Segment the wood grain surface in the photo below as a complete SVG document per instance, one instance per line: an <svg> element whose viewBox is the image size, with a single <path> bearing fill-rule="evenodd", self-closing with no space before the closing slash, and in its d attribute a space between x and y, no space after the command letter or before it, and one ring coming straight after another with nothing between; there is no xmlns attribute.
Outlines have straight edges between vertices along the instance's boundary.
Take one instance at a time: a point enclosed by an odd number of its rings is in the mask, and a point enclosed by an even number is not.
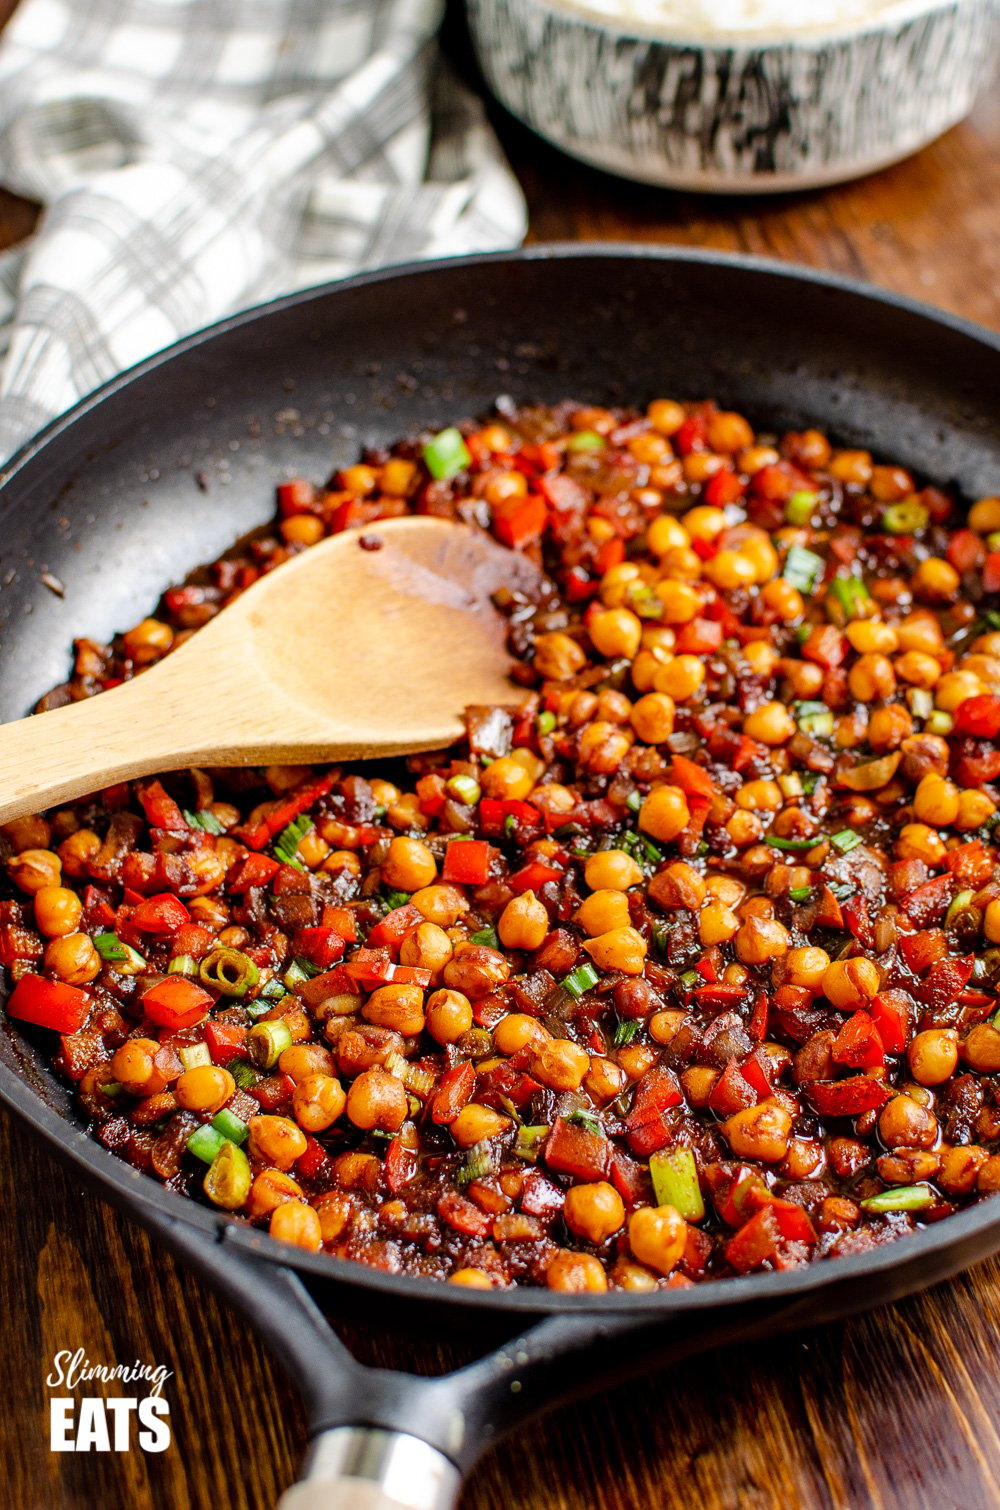
<svg viewBox="0 0 1000 1510"><path fill-rule="evenodd" d="M992 1262L914 1299L836 1327L712 1355L553 1414L519 1433L483 1462L464 1491L461 1510L771 1510L975 1510L1000 1504L1000 1264ZM293 1475L305 1441L297 1393L245 1326L126 1220L86 1195L19 1122L0 1117L0 1263L6 1396L0 1422L1 1510L268 1510ZM966 123L917 158L849 187L767 200L698 199L629 185L571 164L502 117L499 127L530 199L533 238L671 242L779 256L861 277L1000 328L1000 99L994 96ZM164 1363L175 1440L166 1454L50 1454L46 1377L55 1351L79 1347L95 1361ZM384 1338L375 1331L365 1338L365 1352L427 1371L439 1361L433 1343ZM0 193L0 246L16 240L31 228L32 208Z"/></svg>

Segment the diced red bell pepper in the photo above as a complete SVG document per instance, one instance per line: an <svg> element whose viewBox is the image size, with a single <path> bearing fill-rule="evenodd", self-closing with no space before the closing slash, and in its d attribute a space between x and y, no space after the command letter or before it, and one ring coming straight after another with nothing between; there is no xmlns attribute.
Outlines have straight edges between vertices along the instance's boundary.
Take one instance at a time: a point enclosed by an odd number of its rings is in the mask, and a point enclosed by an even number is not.
<svg viewBox="0 0 1000 1510"><path fill-rule="evenodd" d="M408 903L389 912L370 932L367 939L367 947L371 949L393 949L397 950L408 933L425 921L423 914L412 904Z"/></svg>
<svg viewBox="0 0 1000 1510"><path fill-rule="evenodd" d="M624 561L626 552L624 540L619 537L614 537L602 543L595 552L594 561L595 568L603 575Z"/></svg>
<svg viewBox="0 0 1000 1510"><path fill-rule="evenodd" d="M871 1004L870 1014L886 1053L897 1055L904 1052L910 1035L911 1004L901 992L888 991L876 995Z"/></svg>
<svg viewBox="0 0 1000 1510"><path fill-rule="evenodd" d="M971 530L963 529L955 532L950 538L946 554L949 562L961 576L973 570L980 565L984 557L984 546L981 538Z"/></svg>
<svg viewBox="0 0 1000 1510"><path fill-rule="evenodd" d="M502 800L483 798L478 805L479 826L482 832L497 836L503 833L507 817L513 817L518 826L527 828L540 826L542 822L542 815L539 810L527 802L516 799L506 799Z"/></svg>
<svg viewBox="0 0 1000 1510"><path fill-rule="evenodd" d="M933 878L902 899L902 906L915 926L922 929L940 920L949 905L954 888L954 879L949 871L939 876Z"/></svg>
<svg viewBox="0 0 1000 1510"><path fill-rule="evenodd" d="M874 949L874 935L867 902L864 896L859 894L848 899L844 903L842 909L844 922L851 933L862 945L865 949Z"/></svg>
<svg viewBox="0 0 1000 1510"><path fill-rule="evenodd" d="M131 920L133 926L141 933L159 936L174 934L181 926L191 922L190 914L186 906L176 897L169 892L144 899L136 906Z"/></svg>
<svg viewBox="0 0 1000 1510"><path fill-rule="evenodd" d="M390 1192L396 1194L416 1177L418 1166L418 1158L417 1149L397 1135L389 1144L383 1163L383 1173Z"/></svg>
<svg viewBox="0 0 1000 1510"><path fill-rule="evenodd" d="M702 496L705 504L715 507L723 508L742 498L746 490L745 485L737 474L730 468L724 468L709 478L704 486Z"/></svg>
<svg viewBox="0 0 1000 1510"><path fill-rule="evenodd" d="M321 926L314 926L297 929L294 936L295 952L322 970L329 968L343 957L346 946L345 941L335 929Z"/></svg>
<svg viewBox="0 0 1000 1510"><path fill-rule="evenodd" d="M782 1237L785 1241L802 1243L811 1246L817 1242L817 1233L808 1213L800 1206L792 1202L774 1198L770 1207Z"/></svg>
<svg viewBox="0 0 1000 1510"><path fill-rule="evenodd" d="M827 669L839 666L846 656L849 648L847 638L833 624L814 627L802 647L802 657Z"/></svg>
<svg viewBox="0 0 1000 1510"><path fill-rule="evenodd" d="M512 459L515 466L530 475L552 471L559 466L562 459L559 449L551 442L528 442L523 445ZM573 479L566 478L567 483Z"/></svg>
<svg viewBox="0 0 1000 1510"><path fill-rule="evenodd" d="M755 1092L757 1102L767 1099L772 1093L772 1084L773 1064L763 1047L757 1049L744 1060L740 1066L742 1076Z"/></svg>
<svg viewBox="0 0 1000 1510"><path fill-rule="evenodd" d="M277 490L277 499L280 511L283 517L310 512L315 502L315 490L313 484L300 477L278 485Z"/></svg>
<svg viewBox="0 0 1000 1510"><path fill-rule="evenodd" d="M233 1059L239 1057L245 1052L248 1032L247 1028L240 1023L211 1021L204 1028L204 1040L208 1046L214 1064L225 1066Z"/></svg>
<svg viewBox="0 0 1000 1510"><path fill-rule="evenodd" d="M707 419L705 415L696 413L688 416L673 435L672 442L675 451L682 456L688 456L694 449L707 449Z"/></svg>
<svg viewBox="0 0 1000 1510"><path fill-rule="evenodd" d="M716 964L709 956L705 956L696 962L694 969L707 984L719 984L719 978Z"/></svg>
<svg viewBox="0 0 1000 1510"><path fill-rule="evenodd" d="M457 1231L474 1237L484 1237L492 1230L493 1215L482 1211L464 1196L455 1191L449 1191L437 1202L437 1210L442 1219Z"/></svg>
<svg viewBox="0 0 1000 1510"><path fill-rule="evenodd" d="M324 1180L328 1178L332 1167L332 1161L323 1146L311 1134L306 1134L307 1147L295 1162L295 1172L297 1177L313 1180Z"/></svg>
<svg viewBox="0 0 1000 1510"><path fill-rule="evenodd" d="M994 781L1000 774L1000 750L984 744L967 744L964 740L955 747L952 762L952 774L956 782L964 788L973 788Z"/></svg>
<svg viewBox="0 0 1000 1510"><path fill-rule="evenodd" d="M796 487L796 481L787 464L779 462L762 468L754 474L751 485L754 493L761 498L773 501L783 502L790 498Z"/></svg>
<svg viewBox="0 0 1000 1510"><path fill-rule="evenodd" d="M530 1215L550 1219L554 1217L562 1210L565 1200L565 1191L548 1179L538 1169L529 1172L525 1178L520 1203L522 1210Z"/></svg>
<svg viewBox="0 0 1000 1510"><path fill-rule="evenodd" d="M918 975L928 970L935 962L947 954L949 948L947 934L940 928L922 930L912 934L903 934L898 938L900 952L907 966Z"/></svg>
<svg viewBox="0 0 1000 1510"><path fill-rule="evenodd" d="M831 1055L835 1062L859 1069L868 1069L884 1064L885 1050L874 1021L866 1011L858 1010L844 1023L831 1047Z"/></svg>
<svg viewBox="0 0 1000 1510"><path fill-rule="evenodd" d="M755 1106L760 1098L755 1089L742 1074L738 1061L732 1058L713 1088L709 1100L710 1108L723 1117L728 1117L743 1109ZM770 1094L769 1086L765 1094Z"/></svg>
<svg viewBox="0 0 1000 1510"><path fill-rule="evenodd" d="M419 798L421 811L430 816L436 816L443 808L447 799L446 779L438 772L433 772L421 777L416 784L416 791Z"/></svg>
<svg viewBox="0 0 1000 1510"><path fill-rule="evenodd" d="M615 1150L612 1159L612 1182L627 1206L634 1207L651 1200L652 1196L651 1180L647 1163L639 1162L620 1150Z"/></svg>
<svg viewBox="0 0 1000 1510"><path fill-rule="evenodd" d="M546 882L560 879L565 874L563 870L541 860L533 860L512 874L509 879L508 884L513 891L519 894L529 890L537 892Z"/></svg>
<svg viewBox="0 0 1000 1510"><path fill-rule="evenodd" d="M189 827L178 804L168 794L160 781L155 780L146 784L140 784L136 791L148 822L152 827L176 831L187 831Z"/></svg>
<svg viewBox="0 0 1000 1510"><path fill-rule="evenodd" d="M234 879L230 881L228 889L234 894L242 895L252 888L265 886L270 883L281 867L278 861L269 856L254 853L246 856L241 863Z"/></svg>
<svg viewBox="0 0 1000 1510"><path fill-rule="evenodd" d="M721 647L724 637L724 628L722 624L703 617L697 617L681 627L677 634L676 647L677 654L711 655Z"/></svg>
<svg viewBox="0 0 1000 1510"><path fill-rule="evenodd" d="M774 1261L783 1240L782 1232L772 1206L763 1207L742 1225L725 1246L726 1261L738 1273L748 1273L760 1268L766 1263Z"/></svg>
<svg viewBox="0 0 1000 1510"><path fill-rule="evenodd" d="M968 698L958 705L953 715L954 721L952 732L982 738L993 739L1000 735L1000 695L983 694Z"/></svg>
<svg viewBox="0 0 1000 1510"><path fill-rule="evenodd" d="M741 1164L731 1173L722 1165L708 1165L705 1173L716 1209L720 1217L728 1226L737 1227L755 1211L770 1203L771 1195L759 1172L751 1166Z"/></svg>
<svg viewBox="0 0 1000 1510"><path fill-rule="evenodd" d="M991 880L993 871L993 860L980 839L957 845L955 849L946 851L944 858L945 865L962 888L979 889L987 884Z"/></svg>
<svg viewBox="0 0 1000 1510"><path fill-rule="evenodd" d="M82 989L35 974L24 974L18 981L6 1005L6 1012L9 1017L47 1028L63 1034L72 1034L78 1032L87 1016L91 1003L89 995Z"/></svg>
<svg viewBox="0 0 1000 1510"><path fill-rule="evenodd" d="M494 507L492 525L497 538L510 548L521 549L529 543L538 540L544 532L548 517L546 502L540 495L529 493L524 496L506 499Z"/></svg>
<svg viewBox="0 0 1000 1510"><path fill-rule="evenodd" d="M480 1074L478 1080L477 1101L495 1106L501 1097L519 1109L525 1106L541 1089L540 1083L519 1068L515 1068L509 1060L498 1064ZM501 1104L497 1109L504 1109Z"/></svg>
<svg viewBox="0 0 1000 1510"><path fill-rule="evenodd" d="M770 1005L767 995L761 990L755 998L753 1009L747 1021L747 1032L752 1039L760 1043L766 1035Z"/></svg>
<svg viewBox="0 0 1000 1510"><path fill-rule="evenodd" d="M992 552L987 555L983 568L982 583L984 591L988 593L994 593L1000 591L1000 552Z"/></svg>
<svg viewBox="0 0 1000 1510"><path fill-rule="evenodd" d="M884 1083L863 1075L859 1075L836 1081L814 1081L802 1088L817 1114L821 1116L848 1117L879 1109L891 1098L892 1092Z"/></svg>
<svg viewBox="0 0 1000 1510"><path fill-rule="evenodd" d="M432 1121L440 1125L450 1125L465 1105L471 1100L476 1084L476 1072L471 1062L466 1061L445 1072L430 1103Z"/></svg>
<svg viewBox="0 0 1000 1510"><path fill-rule="evenodd" d="M625 1120L628 1145L635 1154L648 1158L650 1154L665 1146L672 1136L672 1123L667 1114L683 1102L683 1095L672 1071L662 1066L655 1066L644 1075L637 1088L632 1107Z"/></svg>
<svg viewBox="0 0 1000 1510"><path fill-rule="evenodd" d="M215 947L216 937L210 929L195 923L187 923L178 928L171 941L171 956L187 955L196 960L202 958Z"/></svg>
<svg viewBox="0 0 1000 1510"><path fill-rule="evenodd" d="M564 580L564 589L567 600L571 603L578 603L583 602L594 596L598 589L599 583L589 576L584 568L576 565L566 573Z"/></svg>
<svg viewBox="0 0 1000 1510"><path fill-rule="evenodd" d="M729 986L721 984L703 986L694 988L694 995L700 1006L717 1007L723 1008L732 1006L743 1001L747 993L747 987L741 986Z"/></svg>
<svg viewBox="0 0 1000 1510"><path fill-rule="evenodd" d="M169 976L144 992L141 1001L143 1011L149 1019L160 1026L175 1030L193 1026L204 1019L213 1005L213 996L194 983L180 976Z"/></svg>
<svg viewBox="0 0 1000 1510"><path fill-rule="evenodd" d="M397 984L417 984L425 988L431 983L432 971L421 967L401 966L393 962L387 949L361 949L343 967L352 979L365 986L375 986L392 983Z"/></svg>
<svg viewBox="0 0 1000 1510"><path fill-rule="evenodd" d="M265 1077L249 1087L248 1092L258 1103L264 1112L274 1112L290 1104L295 1088L295 1082L285 1073L277 1073Z"/></svg>
<svg viewBox="0 0 1000 1510"><path fill-rule="evenodd" d="M694 762L681 755L674 755L667 778L669 782L679 787L688 795L701 796L712 800L717 793L717 788L708 772Z"/></svg>
<svg viewBox="0 0 1000 1510"><path fill-rule="evenodd" d="M451 841L446 847L442 875L442 881L456 884L477 886L485 884L488 879L493 850L487 842L479 840Z"/></svg>
<svg viewBox="0 0 1000 1510"><path fill-rule="evenodd" d="M544 1145L543 1156L548 1167L556 1172L569 1174L580 1180L592 1181L605 1179L611 1163L612 1146L609 1140L579 1124L570 1122L563 1118L557 1118Z"/></svg>
<svg viewBox="0 0 1000 1510"><path fill-rule="evenodd" d="M324 906L321 918L321 926L334 930L345 943L353 943L358 941L357 919L354 912L350 908L328 904Z"/></svg>
<svg viewBox="0 0 1000 1510"><path fill-rule="evenodd" d="M330 790L333 779L330 773L305 782L293 791L284 801L280 802L259 822L236 831L236 836L251 849L260 850L286 827Z"/></svg>
<svg viewBox="0 0 1000 1510"><path fill-rule="evenodd" d="M952 958L937 960L924 979L912 986L912 994L932 1011L938 1011L959 999L971 976L975 961L970 957Z"/></svg>

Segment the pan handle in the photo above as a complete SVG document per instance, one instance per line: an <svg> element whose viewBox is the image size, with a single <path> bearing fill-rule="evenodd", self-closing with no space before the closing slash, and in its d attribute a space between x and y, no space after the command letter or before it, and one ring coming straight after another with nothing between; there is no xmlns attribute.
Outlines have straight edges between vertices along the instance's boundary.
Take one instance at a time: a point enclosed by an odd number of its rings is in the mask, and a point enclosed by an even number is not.
<svg viewBox="0 0 1000 1510"><path fill-rule="evenodd" d="M453 1510L461 1484L460 1471L437 1449L409 1434L372 1428L342 1427L322 1432L313 1441L303 1467L303 1478L282 1496L276 1510Z"/></svg>

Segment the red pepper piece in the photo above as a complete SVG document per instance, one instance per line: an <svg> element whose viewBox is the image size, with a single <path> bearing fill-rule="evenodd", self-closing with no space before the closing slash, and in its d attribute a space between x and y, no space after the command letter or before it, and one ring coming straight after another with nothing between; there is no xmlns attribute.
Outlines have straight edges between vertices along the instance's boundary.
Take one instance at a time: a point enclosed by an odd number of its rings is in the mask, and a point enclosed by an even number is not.
<svg viewBox="0 0 1000 1510"><path fill-rule="evenodd" d="M296 1085L289 1076L282 1073L268 1075L248 1089L248 1093L257 1101L263 1112L274 1112L290 1103Z"/></svg>
<svg viewBox="0 0 1000 1510"><path fill-rule="evenodd" d="M944 864L963 889L979 889L987 884L991 880L993 871L993 861L981 840L973 840L946 852L944 856Z"/></svg>
<svg viewBox="0 0 1000 1510"><path fill-rule="evenodd" d="M213 1063L224 1066L234 1058L239 1057L245 1052L248 1030L242 1024L227 1022L209 1022L204 1029L204 1039L209 1048Z"/></svg>
<svg viewBox="0 0 1000 1510"><path fill-rule="evenodd" d="M206 1017L213 1004L213 997L199 986L180 976L171 976L159 982L144 993L141 999L142 1008L146 1016L157 1025L176 1031L199 1023Z"/></svg>
<svg viewBox="0 0 1000 1510"><path fill-rule="evenodd" d="M804 1086L804 1092L816 1112L821 1116L841 1117L858 1115L864 1112L880 1109L892 1096L892 1091L883 1083L861 1074L838 1081L816 1081Z"/></svg>
<svg viewBox="0 0 1000 1510"><path fill-rule="evenodd" d="M425 921L423 914L413 904L405 904L388 913L369 933L366 946L373 949L384 948L397 950L408 933Z"/></svg>
<svg viewBox="0 0 1000 1510"><path fill-rule="evenodd" d="M550 442L529 443L523 445L513 458L514 465L527 473L552 471L560 465L562 457L558 448ZM566 482L573 481L567 477Z"/></svg>
<svg viewBox="0 0 1000 1510"><path fill-rule="evenodd" d="M430 984L432 972L425 968L403 966L393 963L387 948L374 949L362 949L343 966L349 976L362 985L375 986L391 983L412 983L425 987Z"/></svg>
<svg viewBox="0 0 1000 1510"><path fill-rule="evenodd" d="M540 860L533 860L510 876L508 884L514 892L520 894L530 889L536 892L548 881L557 880L563 877L565 871Z"/></svg>
<svg viewBox="0 0 1000 1510"><path fill-rule="evenodd" d="M445 1072L430 1103L432 1121L440 1125L450 1125L462 1109L471 1099L475 1089L476 1073L471 1063L467 1061Z"/></svg>
<svg viewBox="0 0 1000 1510"><path fill-rule="evenodd" d="M140 784L137 788L137 793L148 822L152 827L176 831L187 831L189 826L176 802L169 796L160 781L156 780L146 784Z"/></svg>
<svg viewBox="0 0 1000 1510"><path fill-rule="evenodd" d="M773 1199L770 1208L782 1237L785 1241L802 1243L812 1247L817 1241L817 1233L809 1216L803 1208L793 1202L777 1199Z"/></svg>
<svg viewBox="0 0 1000 1510"><path fill-rule="evenodd" d="M1000 695L979 695L965 699L955 710L953 732L981 738L993 739L1000 735Z"/></svg>
<svg viewBox="0 0 1000 1510"><path fill-rule="evenodd" d="M743 1075L738 1060L732 1058L713 1088L709 1100L710 1108L723 1117L728 1117L743 1109L755 1106L760 1098L754 1088ZM769 1086L766 1094L770 1094Z"/></svg>
<svg viewBox="0 0 1000 1510"><path fill-rule="evenodd" d="M484 1237L492 1230L493 1220L492 1214L484 1213L469 1200L457 1192L449 1191L437 1202L437 1211L441 1218L457 1231L471 1236Z"/></svg>
<svg viewBox="0 0 1000 1510"><path fill-rule="evenodd" d="M532 1170L525 1178L520 1202L522 1210L530 1215L550 1219L555 1217L562 1209L565 1199L565 1192L537 1170Z"/></svg>
<svg viewBox="0 0 1000 1510"><path fill-rule="evenodd" d="M903 958L908 967L917 974L922 974L948 953L948 941L946 935L942 929L923 930L913 934L902 934L899 939L899 947Z"/></svg>
<svg viewBox="0 0 1000 1510"><path fill-rule="evenodd" d="M771 1077L773 1073L772 1062L763 1048L758 1048L742 1062L740 1067L743 1078L755 1092L757 1102L767 1099L772 1093Z"/></svg>
<svg viewBox="0 0 1000 1510"><path fill-rule="evenodd" d="M949 563L962 575L980 566L984 558L984 548L982 539L971 530L962 529L955 532L951 537L946 552Z"/></svg>
<svg viewBox="0 0 1000 1510"><path fill-rule="evenodd" d="M300 477L278 485L277 490L277 499L280 511L283 517L312 511L315 501L315 490L313 484Z"/></svg>
<svg viewBox="0 0 1000 1510"><path fill-rule="evenodd" d="M634 1153L645 1157L665 1146L672 1136L672 1124L668 1113L683 1102L683 1096L673 1072L661 1066L656 1066L644 1075L637 1088L632 1107L625 1120L628 1144Z"/></svg>
<svg viewBox="0 0 1000 1510"><path fill-rule="evenodd" d="M985 592L992 593L1000 591L1000 552L992 552L987 555L983 569L982 584Z"/></svg>
<svg viewBox="0 0 1000 1510"><path fill-rule="evenodd" d="M884 1064L885 1050L874 1021L866 1011L858 1010L844 1023L831 1047L832 1058L837 1062L858 1069L868 1069Z"/></svg>
<svg viewBox="0 0 1000 1510"><path fill-rule="evenodd" d="M521 497L507 499L494 507L492 520L494 534L507 546L514 549L522 549L526 544L539 540L544 531L549 516L544 498L536 494L529 493Z"/></svg>
<svg viewBox="0 0 1000 1510"><path fill-rule="evenodd" d="M563 1118L557 1118L544 1145L543 1156L548 1167L556 1172L569 1174L580 1180L591 1181L605 1179L610 1166L612 1149L609 1140L577 1123L572 1123Z"/></svg>
<svg viewBox="0 0 1000 1510"><path fill-rule="evenodd" d="M320 926L297 929L294 936L294 952L325 971L343 957L346 945L344 940L335 929Z"/></svg>
<svg viewBox="0 0 1000 1510"><path fill-rule="evenodd" d="M358 936L356 916L349 908L333 905L325 905L322 912L321 923L324 928L332 929L347 943L357 942Z"/></svg>
<svg viewBox="0 0 1000 1510"><path fill-rule="evenodd" d="M765 992L758 992L755 1000L753 1009L747 1022L747 1030L751 1038L759 1042L763 1040L766 1034L769 1010L769 1002Z"/></svg>
<svg viewBox="0 0 1000 1510"><path fill-rule="evenodd" d="M281 802L261 821L251 826L235 830L235 836L253 850L260 850L331 788L333 779L330 773L304 783L293 791L288 798Z"/></svg>
<svg viewBox="0 0 1000 1510"><path fill-rule="evenodd" d="M713 1007L728 1007L741 1002L746 998L747 988L742 986L708 985L693 989L699 1005Z"/></svg>
<svg viewBox="0 0 1000 1510"><path fill-rule="evenodd" d="M912 1003L902 992L888 991L877 994L871 1003L870 1014L886 1053L899 1054L904 1052L910 1035Z"/></svg>
<svg viewBox="0 0 1000 1510"><path fill-rule="evenodd" d="M621 538L615 537L602 543L595 553L594 560L595 567L602 575L623 562L625 558L625 544Z"/></svg>
<svg viewBox="0 0 1000 1510"><path fill-rule="evenodd" d="M89 1011L91 999L87 993L79 988L34 974L24 974L18 981L6 1005L7 1016L66 1034L72 1034L79 1031Z"/></svg>
<svg viewBox="0 0 1000 1510"><path fill-rule="evenodd" d="M181 926L191 922L189 911L179 899L170 893L164 893L157 896L146 898L137 905L131 919L133 925L139 932L158 936L174 934Z"/></svg>
<svg viewBox="0 0 1000 1510"><path fill-rule="evenodd" d="M233 894L242 895L252 888L267 885L281 868L280 863L269 856L254 853L247 855L242 861L234 878L228 884L228 888Z"/></svg>
<svg viewBox="0 0 1000 1510"><path fill-rule="evenodd" d="M726 1261L738 1273L749 1273L776 1259L782 1240L782 1233L776 1216L771 1206L764 1206L741 1227L725 1246Z"/></svg>
<svg viewBox="0 0 1000 1510"><path fill-rule="evenodd" d="M716 964L710 957L704 956L694 966L695 970L707 984L713 985L718 984L719 980Z"/></svg>
<svg viewBox="0 0 1000 1510"><path fill-rule="evenodd" d="M925 928L929 925L940 920L949 905L954 888L954 879L949 871L928 881L902 900L902 906L911 920L917 928Z"/></svg>
<svg viewBox="0 0 1000 1510"><path fill-rule="evenodd" d="M714 653L721 647L724 637L724 628L722 624L700 616L681 627L677 635L676 652L680 654L706 655Z"/></svg>
<svg viewBox="0 0 1000 1510"><path fill-rule="evenodd" d="M723 508L742 498L746 490L746 486L735 472L729 468L723 468L712 476L704 486L702 496L705 503L710 506Z"/></svg>
<svg viewBox="0 0 1000 1510"><path fill-rule="evenodd" d="M389 1190L395 1195L416 1176L418 1166L417 1150L397 1136L390 1141L383 1163L383 1173ZM296 1166L301 1167L301 1158Z"/></svg>
<svg viewBox="0 0 1000 1510"><path fill-rule="evenodd" d="M970 957L941 959L934 964L926 977L912 987L912 994L932 1011L937 1011L957 1000L970 979L975 961Z"/></svg>
<svg viewBox="0 0 1000 1510"><path fill-rule="evenodd" d="M667 778L668 782L679 787L687 794L712 799L717 793L717 788L711 777L701 766L681 755L674 755Z"/></svg>
<svg viewBox="0 0 1000 1510"><path fill-rule="evenodd" d="M332 1162L323 1146L311 1134L306 1134L307 1144L306 1150L296 1159L295 1172L297 1177L314 1180L327 1180L332 1170Z"/></svg>
<svg viewBox="0 0 1000 1510"><path fill-rule="evenodd" d="M202 958L215 947L216 937L211 930L199 924L188 923L181 926L174 935L171 941L171 952L173 956L187 955L196 960Z"/></svg>
<svg viewBox="0 0 1000 1510"><path fill-rule="evenodd" d="M692 414L685 419L672 437L672 443L675 450L680 456L686 456L695 450L703 450L707 448L707 418L701 414Z"/></svg>
<svg viewBox="0 0 1000 1510"><path fill-rule="evenodd" d="M488 879L493 850L487 842L479 840L452 841L446 847L441 877L444 882L466 885L483 885Z"/></svg>

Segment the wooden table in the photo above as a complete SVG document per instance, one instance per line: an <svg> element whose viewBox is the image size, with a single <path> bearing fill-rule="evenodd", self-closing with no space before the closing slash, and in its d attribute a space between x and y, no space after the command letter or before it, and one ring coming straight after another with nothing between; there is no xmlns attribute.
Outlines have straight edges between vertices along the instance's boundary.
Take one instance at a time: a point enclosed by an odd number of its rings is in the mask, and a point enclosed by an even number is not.
<svg viewBox="0 0 1000 1510"><path fill-rule="evenodd" d="M846 1324L704 1358L554 1415L524 1430L484 1461L464 1492L461 1510L770 1510L920 1510L975 1510L1000 1504L1000 1339L1000 1263L993 1262L929 1293ZM245 1327L128 1222L92 1201L20 1124L1 1118L0 1231L6 1398L0 1430L6 1484L0 1504L22 1510L267 1510L293 1475L305 1441L296 1393ZM766 200L697 199L632 186L574 165L506 121L501 129L530 200L533 238L626 240L706 246L785 257L871 280L1000 328L1000 100L994 95L966 124L908 163L851 186ZM172 1409L174 1446L165 1454L57 1455L49 1453L46 1376L56 1350L80 1346L96 1361L161 1362L175 1372L166 1390ZM23 236L32 221L30 209L0 194L0 246ZM400 1341L389 1351L423 1371L435 1365L434 1350ZM384 1357L389 1344L376 1338L365 1349Z"/></svg>

